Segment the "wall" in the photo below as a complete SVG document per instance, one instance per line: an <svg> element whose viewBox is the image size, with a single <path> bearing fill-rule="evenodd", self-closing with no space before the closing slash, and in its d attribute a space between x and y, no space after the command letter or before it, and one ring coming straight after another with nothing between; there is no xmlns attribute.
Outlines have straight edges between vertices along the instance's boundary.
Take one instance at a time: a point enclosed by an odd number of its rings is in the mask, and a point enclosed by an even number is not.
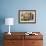
<svg viewBox="0 0 46 46"><path fill-rule="evenodd" d="M6 18L7 17L13 17L15 20L15 22L14 26L11 27L11 31L36 31L45 32L46 30L45 26L46 28L46 20L45 22L46 16L46 1L44 0L18 0L20 1L16 0L1 0L1 12L0 16L2 16ZM32 9L36 9L36 17L37 19L36 24L19 24L18 21L18 10L22 10L20 9L30 9L28 10ZM6 25L2 25L2 29L1 27L2 32L8 31L8 27Z"/></svg>

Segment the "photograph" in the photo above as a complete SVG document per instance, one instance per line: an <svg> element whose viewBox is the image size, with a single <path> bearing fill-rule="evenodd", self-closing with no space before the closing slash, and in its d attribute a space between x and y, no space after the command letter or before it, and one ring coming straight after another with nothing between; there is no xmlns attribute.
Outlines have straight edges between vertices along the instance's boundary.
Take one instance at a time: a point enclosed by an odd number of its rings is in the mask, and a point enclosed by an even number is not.
<svg viewBox="0 0 46 46"><path fill-rule="evenodd" d="M36 10L19 10L19 15L18 13L19 18L17 19L19 19L19 23L36 23Z"/></svg>

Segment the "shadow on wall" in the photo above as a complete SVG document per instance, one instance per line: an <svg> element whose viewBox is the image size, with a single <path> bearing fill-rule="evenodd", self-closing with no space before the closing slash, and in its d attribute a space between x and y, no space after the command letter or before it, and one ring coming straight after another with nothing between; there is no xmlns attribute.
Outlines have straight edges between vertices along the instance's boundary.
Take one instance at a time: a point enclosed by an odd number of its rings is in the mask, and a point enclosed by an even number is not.
<svg viewBox="0 0 46 46"><path fill-rule="evenodd" d="M2 26L5 22L5 17L4 16L0 16L0 46L3 46L3 35L4 33L2 31Z"/></svg>

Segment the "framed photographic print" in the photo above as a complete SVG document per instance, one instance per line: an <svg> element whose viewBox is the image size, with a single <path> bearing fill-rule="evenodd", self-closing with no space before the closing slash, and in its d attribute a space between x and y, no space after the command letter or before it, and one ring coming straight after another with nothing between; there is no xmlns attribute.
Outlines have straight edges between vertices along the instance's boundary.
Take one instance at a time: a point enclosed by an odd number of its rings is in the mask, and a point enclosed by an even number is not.
<svg viewBox="0 0 46 46"><path fill-rule="evenodd" d="M19 10L18 19L20 24L21 23L36 23L36 10Z"/></svg>

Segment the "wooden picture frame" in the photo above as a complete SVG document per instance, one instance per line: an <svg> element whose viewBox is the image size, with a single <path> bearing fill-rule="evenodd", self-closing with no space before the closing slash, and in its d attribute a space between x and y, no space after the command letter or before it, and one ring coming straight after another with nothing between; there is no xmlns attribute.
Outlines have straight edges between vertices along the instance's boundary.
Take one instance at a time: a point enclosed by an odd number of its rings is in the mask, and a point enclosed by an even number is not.
<svg viewBox="0 0 46 46"><path fill-rule="evenodd" d="M36 10L19 10L18 15L18 22L21 23L36 23Z"/></svg>

